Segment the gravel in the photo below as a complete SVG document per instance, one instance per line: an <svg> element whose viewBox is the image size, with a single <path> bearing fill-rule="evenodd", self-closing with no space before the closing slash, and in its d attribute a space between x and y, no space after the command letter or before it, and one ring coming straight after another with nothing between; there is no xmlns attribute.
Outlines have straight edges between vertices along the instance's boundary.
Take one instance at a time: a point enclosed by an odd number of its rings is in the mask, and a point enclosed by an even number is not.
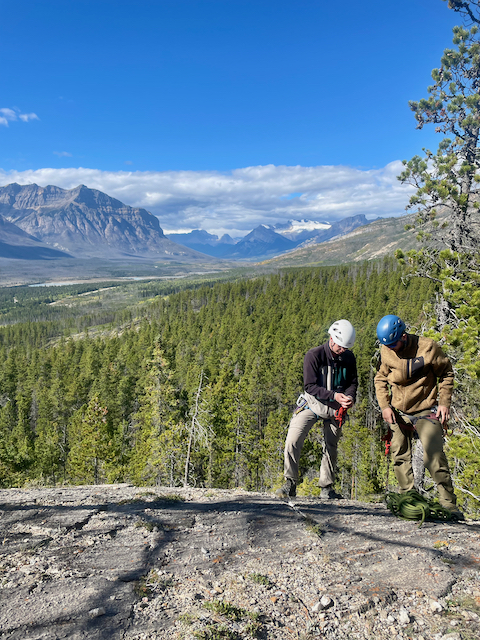
<svg viewBox="0 0 480 640"><path fill-rule="evenodd" d="M93 486L0 490L0 523L2 544L0 548L0 638L31 640L83 639L166 640L205 640L255 638L307 640L311 638L352 639L473 640L480 637L480 523L419 523L396 519L383 504L336 500L300 499L292 506L265 493L200 489L142 488L121 484Z"/></svg>

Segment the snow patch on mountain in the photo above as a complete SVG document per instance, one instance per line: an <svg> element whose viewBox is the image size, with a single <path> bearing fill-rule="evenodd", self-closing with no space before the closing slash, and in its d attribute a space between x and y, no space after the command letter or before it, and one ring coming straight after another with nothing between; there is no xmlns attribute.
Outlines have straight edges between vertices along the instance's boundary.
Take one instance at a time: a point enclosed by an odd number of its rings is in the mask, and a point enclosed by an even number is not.
<svg viewBox="0 0 480 640"><path fill-rule="evenodd" d="M274 227L276 232L283 235L290 234L296 234L305 231L325 230L330 229L332 225L328 222L323 222L308 220L292 220L283 225L279 224Z"/></svg>

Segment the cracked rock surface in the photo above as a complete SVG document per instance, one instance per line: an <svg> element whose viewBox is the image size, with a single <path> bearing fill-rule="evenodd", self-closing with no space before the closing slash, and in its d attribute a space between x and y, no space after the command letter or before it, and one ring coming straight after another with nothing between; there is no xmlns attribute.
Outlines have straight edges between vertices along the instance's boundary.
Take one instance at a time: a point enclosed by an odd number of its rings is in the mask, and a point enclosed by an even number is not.
<svg viewBox="0 0 480 640"><path fill-rule="evenodd" d="M0 637L14 640L101 639L148 640L269 638L273 639L344 638L410 638L414 640L473 640L480 637L480 523L419 523L396 519L383 504L368 504L344 500L298 499L293 507L265 493L199 489L141 488L120 484L93 486L0 490L0 599Z"/></svg>

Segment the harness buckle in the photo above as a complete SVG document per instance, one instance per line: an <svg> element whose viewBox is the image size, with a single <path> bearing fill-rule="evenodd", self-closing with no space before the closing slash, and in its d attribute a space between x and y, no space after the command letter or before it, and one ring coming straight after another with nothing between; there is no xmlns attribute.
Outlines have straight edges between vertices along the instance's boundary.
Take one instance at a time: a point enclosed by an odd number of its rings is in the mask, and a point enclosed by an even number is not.
<svg viewBox="0 0 480 640"><path fill-rule="evenodd" d="M308 408L308 403L306 399L303 395L304 394L300 394L297 399L296 402L297 407L294 411L294 415L296 415L305 409Z"/></svg>

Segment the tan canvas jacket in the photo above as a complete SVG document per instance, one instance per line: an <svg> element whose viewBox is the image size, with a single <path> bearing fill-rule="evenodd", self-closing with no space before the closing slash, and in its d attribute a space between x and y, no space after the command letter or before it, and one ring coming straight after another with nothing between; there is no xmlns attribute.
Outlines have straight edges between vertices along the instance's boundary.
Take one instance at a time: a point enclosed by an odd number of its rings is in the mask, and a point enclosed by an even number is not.
<svg viewBox="0 0 480 640"><path fill-rule="evenodd" d="M381 349L381 363L375 378L375 386L377 399L381 410L390 406L406 413L413 413L430 409L437 403L437 394L439 405L450 407L454 380L454 374L450 361L437 343L431 339L408 334L407 344L400 353L396 353L383 345Z"/></svg>

